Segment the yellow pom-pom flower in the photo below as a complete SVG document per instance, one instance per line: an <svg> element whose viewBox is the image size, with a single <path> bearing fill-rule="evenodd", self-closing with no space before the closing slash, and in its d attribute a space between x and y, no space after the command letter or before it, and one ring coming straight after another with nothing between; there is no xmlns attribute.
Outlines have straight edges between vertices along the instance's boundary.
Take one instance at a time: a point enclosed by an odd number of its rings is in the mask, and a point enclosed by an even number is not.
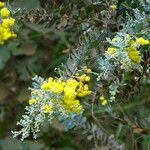
<svg viewBox="0 0 150 150"><path fill-rule="evenodd" d="M110 54L114 54L117 50L117 48L109 47L106 52Z"/></svg>
<svg viewBox="0 0 150 150"><path fill-rule="evenodd" d="M10 15L10 11L5 7L1 9L0 12L2 17L8 17Z"/></svg>
<svg viewBox="0 0 150 150"><path fill-rule="evenodd" d="M137 38L136 41L138 43L141 45L148 45L149 44L149 40L144 39L143 37L139 37L141 38Z"/></svg>
<svg viewBox="0 0 150 150"><path fill-rule="evenodd" d="M0 0L0 7L3 7L4 6L4 2L1 2Z"/></svg>
<svg viewBox="0 0 150 150"><path fill-rule="evenodd" d="M91 73L93 71L86 66L82 66L82 68L85 72L86 70L86 73Z"/></svg>
<svg viewBox="0 0 150 150"><path fill-rule="evenodd" d="M86 71L88 69L87 66L82 66L82 69Z"/></svg>
<svg viewBox="0 0 150 150"><path fill-rule="evenodd" d="M13 32L12 28L13 30L12 26L13 27L15 20L14 18L9 17L10 13L10 11L5 7L3 8L1 8L0 13L1 20L0 23L0 44L4 44L5 41L12 37L16 37L17 35ZM4 5L4 3L0 2L0 7L3 7Z"/></svg>
<svg viewBox="0 0 150 150"><path fill-rule="evenodd" d="M90 73L93 71L91 69L86 69L88 70L85 72Z"/></svg>
<svg viewBox="0 0 150 150"><path fill-rule="evenodd" d="M99 98L101 101L105 100L104 96L100 96L100 98Z"/></svg>
<svg viewBox="0 0 150 150"><path fill-rule="evenodd" d="M102 106L104 106L108 104L108 102L109 101L106 100L102 101L101 105L102 103Z"/></svg>
<svg viewBox="0 0 150 150"><path fill-rule="evenodd" d="M103 96L99 96L101 97L99 98L101 101L101 105L104 106L108 104L108 100Z"/></svg>
<svg viewBox="0 0 150 150"><path fill-rule="evenodd" d="M9 28L7 27L12 27L14 25L15 19L13 18L5 18L7 19L3 19L2 22L2 27Z"/></svg>
<svg viewBox="0 0 150 150"><path fill-rule="evenodd" d="M128 52L128 55L130 59L134 62L139 64L141 62L141 58L140 53L138 50L134 49L134 50Z"/></svg>
<svg viewBox="0 0 150 150"><path fill-rule="evenodd" d="M81 74L77 73L76 72L75 76L79 76Z"/></svg>
<svg viewBox="0 0 150 150"><path fill-rule="evenodd" d="M90 81L90 77L88 76L86 76L85 79L86 82L89 82Z"/></svg>
<svg viewBox="0 0 150 150"><path fill-rule="evenodd" d="M90 77L85 74L84 74L80 76L79 75L78 73L74 80L74 78L69 78L68 80L64 81L63 82L60 78L58 79L54 79L50 77L46 82L45 80L41 86L41 89L50 91L54 93L61 94L62 96L62 98L61 99L64 107L67 112L72 112L79 113L81 112L83 108L78 99L77 101L78 96L79 97L84 97L90 94L92 92L88 90L90 89L89 88L87 83L86 85L85 82L89 82L90 81ZM46 104L45 109L46 109L48 107Z"/></svg>
<svg viewBox="0 0 150 150"><path fill-rule="evenodd" d="M110 8L114 10L118 9L117 8L117 5L110 5Z"/></svg>
<svg viewBox="0 0 150 150"><path fill-rule="evenodd" d="M41 89L45 90L49 90L55 93L62 93L64 88L64 84L65 86L64 82L63 82L60 80L53 80L53 78L49 78L47 82L46 81L42 84Z"/></svg>
<svg viewBox="0 0 150 150"><path fill-rule="evenodd" d="M29 105L32 105L36 103L38 101L35 99L29 99Z"/></svg>
<svg viewBox="0 0 150 150"><path fill-rule="evenodd" d="M52 109L52 105L46 104L43 109L44 109L44 113L49 113Z"/></svg>

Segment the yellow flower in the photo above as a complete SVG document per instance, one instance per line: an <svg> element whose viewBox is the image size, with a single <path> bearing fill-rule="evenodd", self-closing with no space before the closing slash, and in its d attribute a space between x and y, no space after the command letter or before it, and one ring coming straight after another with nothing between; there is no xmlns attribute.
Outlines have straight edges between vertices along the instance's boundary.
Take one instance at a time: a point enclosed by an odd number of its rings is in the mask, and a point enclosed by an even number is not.
<svg viewBox="0 0 150 150"><path fill-rule="evenodd" d="M128 47L124 49L129 52L133 51L137 51L137 49L132 47Z"/></svg>
<svg viewBox="0 0 150 150"><path fill-rule="evenodd" d="M81 74L77 73L76 72L75 76L79 76Z"/></svg>
<svg viewBox="0 0 150 150"><path fill-rule="evenodd" d="M83 70L87 70L88 69L87 66L83 66L82 68Z"/></svg>
<svg viewBox="0 0 150 150"><path fill-rule="evenodd" d="M114 10L118 9L117 8L117 5L110 5L110 8Z"/></svg>
<svg viewBox="0 0 150 150"><path fill-rule="evenodd" d="M130 34L125 34L125 38L124 36L125 40L127 40L131 39L131 38Z"/></svg>
<svg viewBox="0 0 150 150"><path fill-rule="evenodd" d="M72 112L71 111L78 113L81 111L82 107L79 102L80 101L76 100L77 92L76 93L77 86L80 84L74 79L69 79L65 82L67 82L65 87L64 90L64 94L63 98L64 106L68 112Z"/></svg>
<svg viewBox="0 0 150 150"><path fill-rule="evenodd" d="M85 79L86 82L89 82L90 81L90 77L88 76L86 76Z"/></svg>
<svg viewBox="0 0 150 150"><path fill-rule="evenodd" d="M85 80L86 74L82 74L84 75L81 75L78 79L80 82L84 82Z"/></svg>
<svg viewBox="0 0 150 150"><path fill-rule="evenodd" d="M139 64L141 62L141 58L140 53L139 51L135 49L136 50L130 51L129 51L128 55L130 59L134 62Z"/></svg>
<svg viewBox="0 0 150 150"><path fill-rule="evenodd" d="M73 112L75 109L75 112L79 113L83 108L79 101L80 100L75 100L73 103L74 107L73 105Z"/></svg>
<svg viewBox="0 0 150 150"><path fill-rule="evenodd" d="M0 2L0 7L3 7L4 6L4 2Z"/></svg>
<svg viewBox="0 0 150 150"><path fill-rule="evenodd" d="M108 104L108 101L106 100L104 100L101 104L104 106Z"/></svg>
<svg viewBox="0 0 150 150"><path fill-rule="evenodd" d="M43 82L42 86L41 87L42 90L49 90L55 93L62 93L64 89L64 84L65 86L64 82L63 82L60 80L53 80L53 78L49 78L47 82Z"/></svg>
<svg viewBox="0 0 150 150"><path fill-rule="evenodd" d="M29 99L29 105L32 105L36 103L38 101L35 99Z"/></svg>
<svg viewBox="0 0 150 150"><path fill-rule="evenodd" d="M108 100L107 99L106 100L104 96L100 96L100 98L99 98L101 101L101 105L104 106L108 104Z"/></svg>
<svg viewBox="0 0 150 150"><path fill-rule="evenodd" d="M43 82L42 86L41 87L42 90L48 90L49 89L49 85L48 82Z"/></svg>
<svg viewBox="0 0 150 150"><path fill-rule="evenodd" d="M11 18L5 18L3 17L8 17L10 15L10 11L5 7L1 9L0 12L1 16L0 17L1 17L0 26L0 44L4 44L5 41L12 37L16 37L17 36L12 30L12 26L14 25L15 19L10 17ZM0 6L1 8L4 4L5 3L0 2Z"/></svg>
<svg viewBox="0 0 150 150"><path fill-rule="evenodd" d="M116 42L120 39L117 38L114 38L113 37L112 42Z"/></svg>
<svg viewBox="0 0 150 150"><path fill-rule="evenodd" d="M12 32L11 37L17 37L17 34L16 34Z"/></svg>
<svg viewBox="0 0 150 150"><path fill-rule="evenodd" d="M137 49L132 47L129 47L125 49L128 53L129 58L134 62L139 64L141 62L141 58L140 53Z"/></svg>
<svg viewBox="0 0 150 150"><path fill-rule="evenodd" d="M122 38L117 36L116 38L115 36L112 40L112 42L117 42L122 41Z"/></svg>
<svg viewBox="0 0 150 150"><path fill-rule="evenodd" d="M13 18L5 18L7 19L3 19L2 22L2 27L8 28L6 27L12 27L14 25L15 19Z"/></svg>
<svg viewBox="0 0 150 150"><path fill-rule="evenodd" d="M129 44L130 44L130 47L135 47L133 48L137 47L137 43L133 40L131 40Z"/></svg>
<svg viewBox="0 0 150 150"><path fill-rule="evenodd" d="M149 40L147 40L142 37L139 38L138 39L137 37L136 42L142 45L148 45L149 44Z"/></svg>
<svg viewBox="0 0 150 150"><path fill-rule="evenodd" d="M3 8L2 8L0 12L1 12L1 16L4 17L8 17L10 15L10 11L5 7Z"/></svg>
<svg viewBox="0 0 150 150"><path fill-rule="evenodd" d="M44 113L49 113L52 109L52 105L46 104L43 109L44 109Z"/></svg>
<svg viewBox="0 0 150 150"><path fill-rule="evenodd" d="M117 50L117 48L109 47L106 52L110 54L114 54Z"/></svg>
<svg viewBox="0 0 150 150"><path fill-rule="evenodd" d="M99 98L101 101L105 100L104 96L102 96Z"/></svg>
<svg viewBox="0 0 150 150"><path fill-rule="evenodd" d="M85 91L89 90L89 88L87 84L84 85L84 90L87 90Z"/></svg>
<svg viewBox="0 0 150 150"><path fill-rule="evenodd" d="M86 69L88 70L85 72L90 73L93 71L91 69Z"/></svg>
<svg viewBox="0 0 150 150"><path fill-rule="evenodd" d="M3 27L0 25L0 44L4 44L4 40L5 41L14 36L14 33L9 29L11 28L7 28Z"/></svg>
<svg viewBox="0 0 150 150"><path fill-rule="evenodd" d="M86 70L86 73L91 73L93 71L86 66L82 66L82 68L85 72Z"/></svg>
<svg viewBox="0 0 150 150"><path fill-rule="evenodd" d="M54 79L50 77L48 80L48 81L43 82L42 86L41 87L42 90L47 90L51 91L55 93L58 93L62 95L62 99L63 105L66 111L69 112L73 112L80 113L83 108L79 101L78 99L77 101L77 96L82 97L84 97L90 94L91 92L89 89L88 84L84 84L85 81L90 81L90 77L85 74L82 75L76 78L78 79L70 78L66 81L62 81L59 77L59 79ZM47 111L49 107L46 104L45 108L45 112L47 112L46 109Z"/></svg>
<svg viewBox="0 0 150 150"><path fill-rule="evenodd" d="M63 98L64 106L67 112L73 112L80 113L83 108L79 101L80 100L76 100L77 96L82 97L83 97L90 94L88 90L88 85L83 83L85 81L86 75L84 75L86 74L82 75L82 77L83 79L80 78L81 76L79 78L80 82L76 81L78 80L72 79L68 79L66 82L66 84L64 88L64 94Z"/></svg>

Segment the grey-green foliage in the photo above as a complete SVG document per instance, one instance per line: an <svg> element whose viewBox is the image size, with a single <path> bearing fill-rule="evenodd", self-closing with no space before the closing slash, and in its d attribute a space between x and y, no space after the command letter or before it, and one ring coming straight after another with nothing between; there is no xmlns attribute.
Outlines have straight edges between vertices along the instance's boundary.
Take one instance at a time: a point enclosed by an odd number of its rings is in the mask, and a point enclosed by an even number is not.
<svg viewBox="0 0 150 150"><path fill-rule="evenodd" d="M58 72L61 77L66 78L67 76L71 76L74 73L79 69L80 69L83 64L88 63L88 62L91 58L89 57L93 57L97 56L96 47L98 47L101 42L105 41L105 40L108 35L109 31L99 31L95 26L91 25L88 23L82 23L81 26L84 32L83 33L79 38L79 44L75 47L77 48L72 49L72 50L65 64L63 64L58 68L57 69ZM93 55L95 56L90 56ZM101 48L103 48L102 46ZM95 50L95 54L94 52Z"/></svg>
<svg viewBox="0 0 150 150"><path fill-rule="evenodd" d="M54 99L59 99L60 96L58 95L54 95L50 92L47 92L40 90L40 88L44 80L43 78L35 76L34 79L33 87L31 88L30 88L32 92L38 90L38 93L31 93L31 98L34 99L38 100L38 104L36 105L26 106L25 111L25 115L22 116L22 119L16 124L22 126L22 129L19 131L14 131L13 133L15 138L16 137L19 135L22 135L21 140L23 140L28 137L29 137L30 133L33 133L33 137L36 138L37 138L37 133L40 132L40 128L46 119L47 119L50 123L53 118L53 111L51 111L51 113L46 114L45 112L44 114L43 107L47 104L52 105L54 104L50 101ZM41 96L43 97L41 98L40 96ZM41 94L39 95L37 94Z"/></svg>
<svg viewBox="0 0 150 150"><path fill-rule="evenodd" d="M101 148L103 146L107 146L107 149L118 150L126 150L125 146L122 144L118 143L115 138L114 135L110 135L104 131L102 127L100 126L102 125L98 125L93 123L89 123L85 117L81 116L77 116L70 118L70 122L74 122L74 126L76 131L78 128L78 131L85 135L87 135L88 138L89 136L91 141L92 140L98 144L99 148ZM67 118L66 121L68 120ZM67 125L66 123L65 125Z"/></svg>
<svg viewBox="0 0 150 150"><path fill-rule="evenodd" d="M150 0L139 0L140 5L142 6L145 11L150 12Z"/></svg>
<svg viewBox="0 0 150 150"><path fill-rule="evenodd" d="M121 25L123 26L123 29L119 31L121 32L126 33L132 34L130 35L139 34L144 34L148 32L149 31L147 27L148 26L147 19L148 19L145 14L145 12L142 12L137 9L133 9L134 15L135 16L130 17L132 16L128 15L128 19L126 23Z"/></svg>
<svg viewBox="0 0 150 150"><path fill-rule="evenodd" d="M140 72L142 72L142 68L140 64L138 64L132 63L128 56L128 53L125 51L124 50L128 45L128 44L131 39L132 38L127 38L128 35L126 34L129 34L136 38L136 36L143 35L149 33L148 29L148 25L146 16L144 12L142 13L137 9L135 9L134 12L134 16L128 16L128 19L126 23L124 24L123 25L123 29L119 31L115 37L117 40L118 41L113 41L108 38L107 39L107 40L110 44L112 46L119 49L118 51L113 54L104 53L106 54L104 56L97 59L96 65L100 72L97 79L98 81L103 80L104 80L110 84L109 88L110 90L109 92L112 99L114 99L117 92L119 92L118 89L118 88L127 84L122 80L121 82L118 75L123 71L120 70L124 70L126 72L130 72L136 69ZM122 77L124 76L122 73ZM118 72L117 74L115 73Z"/></svg>
<svg viewBox="0 0 150 150"><path fill-rule="evenodd" d="M102 31L103 32L99 32L94 26L89 26L88 24L84 24L87 28L81 37L81 41L79 46L75 49L72 50L72 52L69 57L66 64L64 65L63 63L63 67L58 69L59 73L62 77L71 76L71 74L75 73L80 67L83 64L89 59L90 53L95 48L94 46L98 45L97 42L98 41L104 41L106 37L107 34ZM86 124L81 125L78 121L75 126L83 130L83 132L89 134L87 135L92 135L92 138L94 138L101 143L101 147L102 145L106 145L108 149L110 148L114 150L124 150L125 148L124 146L117 143L113 135L112 136L108 135L103 131L95 124L90 124L87 122L84 123ZM111 79L113 79L113 69L114 65L109 63L109 61L103 59L105 58L101 57L103 52L102 52L99 59L96 60L99 61L99 68L105 72L103 72L101 73L101 77L108 79L107 75L110 76ZM118 87L115 82L114 84L115 84L114 86L112 85L109 87L113 86L113 90L114 92L115 88L114 88L115 85L116 86L116 91L115 94L110 93L114 96L118 90L117 88L119 87L121 83L117 83L118 85ZM113 114L109 108L106 110L109 111Z"/></svg>
<svg viewBox="0 0 150 150"><path fill-rule="evenodd" d="M98 81L102 81L105 80L109 85L110 103L112 99L114 103L116 93L119 93L119 89L127 84L124 79L125 75L124 73L127 72L132 72L133 70L137 70L142 73L142 68L140 64L138 64L132 63L127 54L127 52L123 51L127 44L125 40L123 38L128 34L132 35L134 38L145 35L149 34L148 24L147 19L148 19L145 14L146 13L141 13L138 9L134 9L134 16L128 16L128 22L123 25L123 29L118 32L116 38L120 36L120 41L117 43L115 43L115 46L119 47L119 51L117 53L117 57L112 55L102 53L96 57L94 58L97 62L97 67L100 72L98 75ZM70 72L72 73L76 71L80 66L77 62L76 60L80 60L81 64L87 61L86 60L84 56L79 54L84 54L84 52L91 51L92 51L91 45L96 41L99 40L101 35L100 32L96 32L96 27L93 27L86 30L84 37L85 35L86 39L87 43L84 44L87 46L82 45L75 50L75 53L73 49L73 51L69 58L67 63L66 66L68 74L67 74L68 76ZM109 108L105 110L114 118L118 115L116 115L111 112L111 107L107 107ZM102 135L100 131L96 129L97 130L92 130L96 131L95 135L99 135L100 133ZM142 121L146 126L147 122L145 123L146 118L142 120ZM114 44L109 38L108 41L110 44ZM117 146L112 148L113 149L117 149ZM126 72L120 72L122 71L120 70L124 70ZM111 140L110 145L113 145ZM102 136L100 136L95 137L98 138ZM125 61L120 61L123 59ZM62 73L63 72L64 74L64 71L60 72ZM116 71L118 71L117 75ZM119 63L121 62L122 64ZM121 81L120 79L121 76Z"/></svg>
<svg viewBox="0 0 150 150"><path fill-rule="evenodd" d="M21 130L17 131L12 131L13 134L15 138L16 137L20 135L22 141L26 138L27 138L32 134L34 139L36 139L38 137L42 127L46 121L50 124L54 123L53 122L53 119L57 119L58 121L64 125L64 130L73 129L71 128L75 127L77 121L81 125L86 122L86 118L82 117L82 111L79 113L71 112L67 112L64 105L63 106L62 96L64 95L60 94L57 94L47 90L43 90L42 91L41 86L45 80L43 78L36 76L32 79L34 80L33 84L31 88L29 88L31 91L31 99L34 100L32 99L36 100L36 102L32 104L25 107L25 113L26 114L22 115L22 119L18 122L17 121L17 125L21 126ZM46 105L51 106L51 109L47 112L46 113L44 108Z"/></svg>
<svg viewBox="0 0 150 150"><path fill-rule="evenodd" d="M85 126L81 127L85 130L83 130L84 134L88 134L88 136L91 136L94 141L94 138L96 142L100 144L99 147L100 149L102 146L106 146L108 150L110 149L113 150L126 150L126 149L123 144L119 144L115 139L113 135L109 135L104 132L102 128L95 124L86 122Z"/></svg>

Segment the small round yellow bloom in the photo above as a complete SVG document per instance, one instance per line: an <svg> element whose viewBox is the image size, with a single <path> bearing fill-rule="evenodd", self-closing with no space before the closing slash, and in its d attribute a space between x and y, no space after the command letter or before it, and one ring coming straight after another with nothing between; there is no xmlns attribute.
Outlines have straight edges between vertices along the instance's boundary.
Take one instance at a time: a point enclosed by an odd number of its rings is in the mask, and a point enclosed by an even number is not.
<svg viewBox="0 0 150 150"><path fill-rule="evenodd" d="M128 55L130 59L134 62L139 64L141 62L141 58L140 53L139 51L135 49L136 50L129 51Z"/></svg>
<svg viewBox="0 0 150 150"><path fill-rule="evenodd" d="M76 72L75 76L79 76L81 74L77 73Z"/></svg>
<svg viewBox="0 0 150 150"><path fill-rule="evenodd" d="M138 39L137 37L136 42L142 45L148 45L149 44L149 40L147 40L142 37L139 38Z"/></svg>
<svg viewBox="0 0 150 150"><path fill-rule="evenodd" d="M5 7L1 9L0 12L2 17L8 17L10 15L10 11L6 8Z"/></svg>
<svg viewBox="0 0 150 150"><path fill-rule="evenodd" d="M49 85L46 81L44 82L43 83L41 87L42 90L46 90L49 89Z"/></svg>
<svg viewBox="0 0 150 150"><path fill-rule="evenodd" d="M91 93L91 91L87 91L87 95L90 95Z"/></svg>
<svg viewBox="0 0 150 150"><path fill-rule="evenodd" d="M3 7L4 6L4 2L0 2L0 7Z"/></svg>
<svg viewBox="0 0 150 150"><path fill-rule="evenodd" d="M79 81L84 82L85 80L86 74L83 74L83 75L79 77Z"/></svg>
<svg viewBox="0 0 150 150"><path fill-rule="evenodd" d="M136 48L137 47L137 43L133 40L131 40L129 44L131 45L129 46Z"/></svg>
<svg viewBox="0 0 150 150"><path fill-rule="evenodd" d="M109 47L106 52L110 54L114 54L117 50L117 48Z"/></svg>
<svg viewBox="0 0 150 150"><path fill-rule="evenodd" d="M85 79L86 82L89 82L90 81L90 77L88 76L86 76Z"/></svg>
<svg viewBox="0 0 150 150"><path fill-rule="evenodd" d="M87 84L84 85L84 90L87 90L85 91L89 90L89 88Z"/></svg>
<svg viewBox="0 0 150 150"><path fill-rule="evenodd" d="M36 103L38 101L35 99L29 99L29 105L32 105Z"/></svg>
<svg viewBox="0 0 150 150"><path fill-rule="evenodd" d="M104 100L101 104L104 106L108 104L108 101L106 100Z"/></svg>
<svg viewBox="0 0 150 150"><path fill-rule="evenodd" d="M112 42L117 42L118 40L118 38L114 38L113 37Z"/></svg>
<svg viewBox="0 0 150 150"><path fill-rule="evenodd" d="M17 34L13 33L12 32L11 37L17 37Z"/></svg>
<svg viewBox="0 0 150 150"><path fill-rule="evenodd" d="M110 8L114 10L118 9L117 8L117 5L110 5Z"/></svg>
<svg viewBox="0 0 150 150"><path fill-rule="evenodd" d="M50 76L48 79L48 82L52 82L53 80L52 76L51 78Z"/></svg>
<svg viewBox="0 0 150 150"><path fill-rule="evenodd" d="M91 73L93 71L91 69L87 69L86 71L87 73Z"/></svg>
<svg viewBox="0 0 150 150"><path fill-rule="evenodd" d="M83 66L82 68L83 70L87 70L88 69L87 66Z"/></svg>
<svg viewBox="0 0 150 150"><path fill-rule="evenodd" d="M3 19L2 22L2 27L7 27L5 28L12 27L14 25L15 19L13 18L5 18L7 19Z"/></svg>
<svg viewBox="0 0 150 150"><path fill-rule="evenodd" d="M100 99L102 101L106 100L105 99L104 96L100 96L99 100Z"/></svg>
<svg viewBox="0 0 150 150"><path fill-rule="evenodd" d="M44 107L44 113L48 113L52 110L52 106L48 104L47 103Z"/></svg>

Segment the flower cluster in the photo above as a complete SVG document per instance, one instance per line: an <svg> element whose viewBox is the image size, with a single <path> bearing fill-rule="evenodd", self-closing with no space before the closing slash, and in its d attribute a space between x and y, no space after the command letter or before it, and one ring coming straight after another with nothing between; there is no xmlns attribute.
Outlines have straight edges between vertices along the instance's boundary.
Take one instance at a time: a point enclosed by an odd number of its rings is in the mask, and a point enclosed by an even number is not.
<svg viewBox="0 0 150 150"><path fill-rule="evenodd" d="M117 9L117 5L113 5L115 4L111 5L110 4L110 8L113 10L116 10Z"/></svg>
<svg viewBox="0 0 150 150"><path fill-rule="evenodd" d="M140 51L138 49L140 46L141 45L143 46L149 44L149 40L147 40L142 37L138 38L135 40L128 34L126 34L126 35L122 37L118 36L116 36L116 37L112 39L111 44L112 42L112 46L107 49L106 53L111 54L116 54L119 50L125 52L127 52L128 56L131 61L131 62L139 64L141 62L141 58ZM121 44L118 43L122 43L125 45L122 47L117 46Z"/></svg>
<svg viewBox="0 0 150 150"><path fill-rule="evenodd" d="M12 37L16 37L16 35L12 30L13 24L14 26L15 19L11 17L10 16L11 13L10 12L8 9L8 8L5 7L3 2L0 2L0 44L4 44L5 41Z"/></svg>
<svg viewBox="0 0 150 150"><path fill-rule="evenodd" d="M124 33L119 33L111 40L108 39L108 41L111 45L111 47L108 47L104 54L104 57L100 57L98 60L98 62L100 73L98 73L98 77L97 80L99 81L103 80L107 82L109 86L108 88L109 94L109 102L114 102L114 101L116 98L117 93L119 93L119 89L120 87L124 87L126 84L125 80L124 79L125 76L122 72L122 78L119 78L118 75L119 73L119 76L122 71L126 74L127 74L135 69L139 71L140 72L142 72L142 67L140 63L141 63L143 57L142 56L142 49L144 49L144 46L148 45L150 43L149 40L146 39L142 37L137 38L137 37ZM104 97L101 97L100 99L101 101L101 103L104 107L107 103L107 99L106 101Z"/></svg>
<svg viewBox="0 0 150 150"><path fill-rule="evenodd" d="M54 93L61 94L63 95L62 102L63 100L63 105L67 112L74 112L78 113L81 112L82 108L82 106L77 98L80 97L84 97L90 94L90 93L89 89L88 84L85 83L90 81L90 77L85 74L82 75L75 78L69 78L68 80L64 81L63 82L60 78L58 79L54 79L51 77L46 81L44 81L41 87L42 90L45 90L50 91Z"/></svg>
<svg viewBox="0 0 150 150"><path fill-rule="evenodd" d="M60 78L56 79L51 77L46 80L42 78L36 76L34 79L33 87L29 89L31 89L31 97L28 102L29 104L26 108L26 112L22 119L16 124L23 126L21 127L23 127L21 131L17 131L13 132L14 136L15 137L19 135L22 135L22 140L30 135L30 131L31 132L33 133L33 137L36 138L37 134L40 130L40 127L44 122L47 117L50 123L52 122L53 118L57 118L61 123L65 124L65 129L68 129L74 127L75 125L74 121L71 120L77 118L81 121L82 121L82 117L81 116L84 109L79 100L84 97L90 94L88 83L90 81L90 77L85 74L81 74L83 75L74 76L71 78L66 79L68 80L63 80Z"/></svg>
<svg viewBox="0 0 150 150"><path fill-rule="evenodd" d="M101 102L101 105L104 106L108 104L108 100L103 96L99 96L101 97L99 98Z"/></svg>

